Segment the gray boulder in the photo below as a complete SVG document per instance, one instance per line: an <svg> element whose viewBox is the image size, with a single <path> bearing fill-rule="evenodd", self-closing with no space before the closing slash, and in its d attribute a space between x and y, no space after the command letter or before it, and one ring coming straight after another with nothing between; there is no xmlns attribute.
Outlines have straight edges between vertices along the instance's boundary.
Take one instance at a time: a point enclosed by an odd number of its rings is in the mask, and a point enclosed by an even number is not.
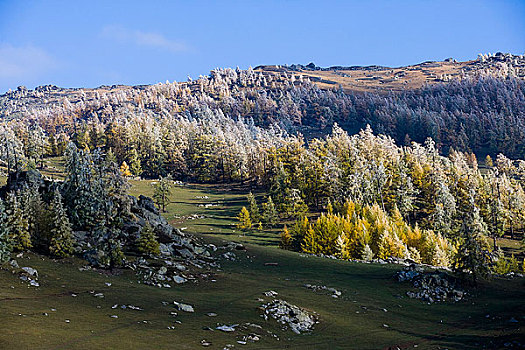
<svg viewBox="0 0 525 350"><path fill-rule="evenodd" d="M34 277L38 277L38 271L36 269L29 267L22 267L21 269L25 271L29 276Z"/></svg>

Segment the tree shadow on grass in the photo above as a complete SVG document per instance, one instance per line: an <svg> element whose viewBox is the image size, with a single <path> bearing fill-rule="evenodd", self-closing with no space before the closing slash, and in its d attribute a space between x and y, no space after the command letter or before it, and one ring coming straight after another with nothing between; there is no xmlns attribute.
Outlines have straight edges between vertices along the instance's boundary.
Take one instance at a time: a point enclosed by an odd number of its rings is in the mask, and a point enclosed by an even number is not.
<svg viewBox="0 0 525 350"><path fill-rule="evenodd" d="M421 338L425 341L437 343L446 348L461 349L482 349L480 348L496 349L505 348L504 344L515 341L523 343L523 334L519 334L519 329L516 334L507 329L508 334L501 334L502 330L490 329L486 329L486 327L474 327L467 329L463 332L455 327L453 331L449 333L445 330L437 334L426 334L413 332L405 330L396 330L400 333L411 336ZM483 335L471 331L476 329L482 331L484 330ZM488 334L492 330L494 334Z"/></svg>

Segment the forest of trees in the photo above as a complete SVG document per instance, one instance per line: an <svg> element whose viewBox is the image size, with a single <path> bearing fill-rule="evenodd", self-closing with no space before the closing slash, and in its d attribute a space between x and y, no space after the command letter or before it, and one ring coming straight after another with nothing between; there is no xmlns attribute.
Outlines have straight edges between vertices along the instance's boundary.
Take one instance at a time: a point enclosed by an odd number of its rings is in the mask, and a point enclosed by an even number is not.
<svg viewBox="0 0 525 350"><path fill-rule="evenodd" d="M109 247L119 247L111 232L126 209L124 175L201 182L239 183L268 191L268 197L260 207L252 196L249 207L240 214L239 228L274 226L281 220L298 220L283 232L282 247L344 258L401 257L441 266L486 266L500 254L495 239L507 233L513 237L523 236L525 213L525 161L512 159L525 155L525 81L512 78L481 77L431 86L418 90L386 94L346 94L341 90L323 91L302 77L273 77L249 70L223 69L189 83L171 83L96 93L94 98L84 96L74 103L66 98L60 104L21 110L15 99L3 105L5 117L0 124L0 162L10 173L42 166L44 157L65 155L67 176L59 194L47 200L51 217L62 210L60 203L68 203L69 223L73 229L103 230ZM13 248L29 248L33 243L26 237L27 215L18 215L17 210L33 207L26 204L30 194L7 195L2 225L10 227ZM155 200L165 210L168 181L160 181ZM69 252L69 243L54 243L56 251ZM55 229L61 239L67 241L67 229ZM144 241L140 247L156 250L154 242ZM320 217L309 222L306 214L320 212ZM52 254L52 239L47 237L47 248ZM518 264L509 260L507 265L516 270ZM483 155L482 166L478 166L477 155ZM20 95L44 93L21 91ZM314 137L320 131L327 136ZM298 130L307 132L305 138Z"/></svg>
<svg viewBox="0 0 525 350"><path fill-rule="evenodd" d="M149 122L135 127L153 127L152 120L164 130L166 118L193 120L202 118L211 113L265 128L277 126L291 134L301 133L310 139L330 131L335 121L351 135L370 125L376 132L390 136L400 145L409 145L411 140L422 144L429 136L435 141L438 149L446 155L452 149L465 152L472 152L479 156L504 154L508 157L525 158L525 81L508 73L512 66L502 70L475 75L441 84L428 85L420 89L386 93L359 93L345 92L337 85L331 90L323 90L297 72L292 71L270 74L252 70L216 69L208 76L202 76L197 80L180 83L175 82L148 86L106 88L93 90L58 90L41 89L16 91L0 97L0 116L7 120L32 121L38 124L58 141L76 134L87 141L85 133L90 133L90 123L105 128L111 125L129 127L134 118L145 119ZM94 146L103 141L91 134L88 141Z"/></svg>
<svg viewBox="0 0 525 350"><path fill-rule="evenodd" d="M97 256L101 258L100 265L112 267L122 265L124 260L123 241L129 239L123 236L123 223L131 217L130 198L127 193L129 184L109 155L103 155L99 148L92 153L77 149L74 143L69 143L65 152L65 181L53 181L43 182L38 172L34 170L28 173L14 172L10 174L9 184L0 192L0 263L9 259L10 253L32 250L58 258L68 257L76 253L87 253L77 248L79 242L75 240L74 232L86 233ZM132 250L144 255L159 254L159 243L152 227L147 224L138 236ZM25 180L19 181L21 175Z"/></svg>

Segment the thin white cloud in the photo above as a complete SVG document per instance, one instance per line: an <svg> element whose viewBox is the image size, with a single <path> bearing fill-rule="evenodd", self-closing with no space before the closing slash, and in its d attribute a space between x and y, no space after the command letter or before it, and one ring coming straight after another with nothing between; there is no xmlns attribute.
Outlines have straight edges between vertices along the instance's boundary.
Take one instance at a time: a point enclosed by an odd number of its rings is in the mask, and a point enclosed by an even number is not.
<svg viewBox="0 0 525 350"><path fill-rule="evenodd" d="M21 80L31 78L35 78L53 69L56 65L55 60L46 52L42 49L30 45L22 46L14 46L10 44L0 44L0 79L5 80Z"/></svg>
<svg viewBox="0 0 525 350"><path fill-rule="evenodd" d="M140 46L162 49L174 53L178 53L188 51L189 49L186 44L181 41L169 39L161 34L153 32L145 32L137 30L132 30L119 26L108 26L103 29L102 34L105 37L124 43L131 43Z"/></svg>

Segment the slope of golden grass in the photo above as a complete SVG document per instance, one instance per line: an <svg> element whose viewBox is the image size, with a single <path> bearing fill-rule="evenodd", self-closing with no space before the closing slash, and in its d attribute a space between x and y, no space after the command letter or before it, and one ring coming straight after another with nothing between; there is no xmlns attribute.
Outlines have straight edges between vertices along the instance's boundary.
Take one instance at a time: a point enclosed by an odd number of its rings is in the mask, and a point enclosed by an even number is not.
<svg viewBox="0 0 525 350"><path fill-rule="evenodd" d="M280 74L285 71L288 75L308 77L313 82L323 89L327 89L338 88L340 84L345 91L374 92L401 91L408 89L415 89L420 88L426 84L438 83L456 78L462 77L463 69L475 61L467 61L465 62L427 62L415 65L395 68L375 66L367 67L340 67L329 69L318 70L300 69L293 70L285 67L275 66L263 66L257 67L256 71L262 72L268 74Z"/></svg>

